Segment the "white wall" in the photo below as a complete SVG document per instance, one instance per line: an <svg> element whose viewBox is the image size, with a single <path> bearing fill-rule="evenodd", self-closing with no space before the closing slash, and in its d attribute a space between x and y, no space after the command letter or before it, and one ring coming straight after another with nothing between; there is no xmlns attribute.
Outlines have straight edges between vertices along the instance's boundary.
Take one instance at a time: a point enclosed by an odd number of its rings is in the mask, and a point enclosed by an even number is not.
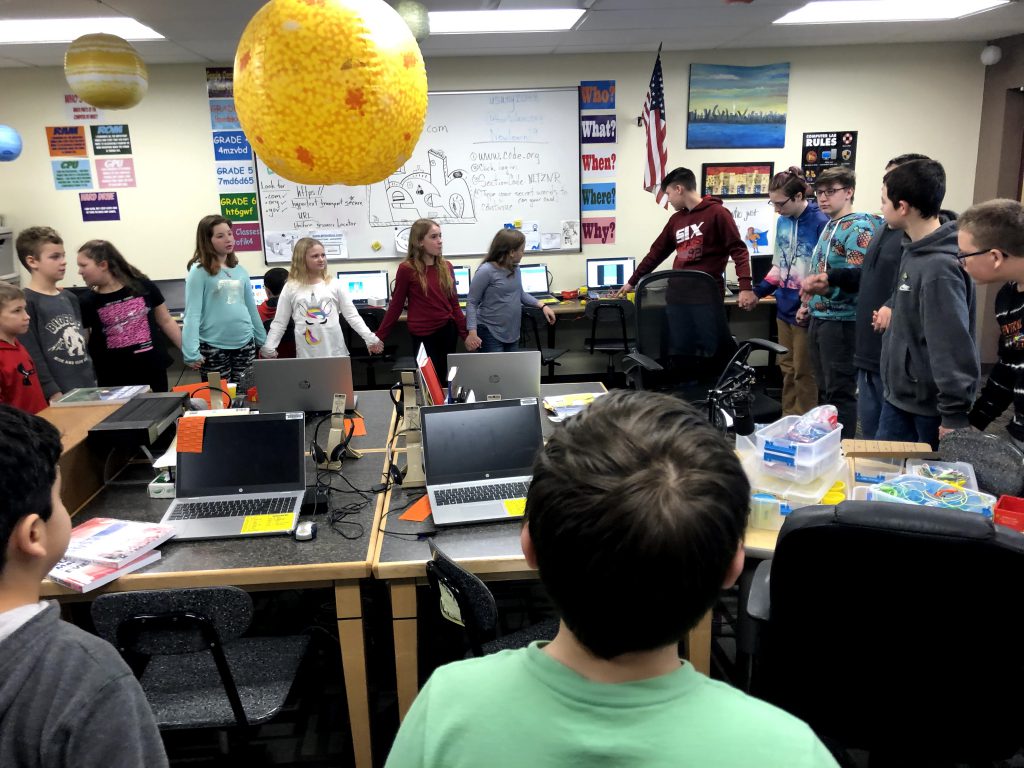
<svg viewBox="0 0 1024 768"><path fill-rule="evenodd" d="M859 209L877 211L882 169L888 158L907 151L922 152L944 162L949 180L946 206L960 211L972 203L985 70L978 60L981 43L867 46L664 53L663 58L669 137L669 165L686 165L698 173L703 162L771 159L779 170L798 162L803 131L858 130ZM118 190L123 220L83 224L76 191L54 191L43 126L66 124L62 99L66 86L61 68L0 69L0 121L21 131L26 147L17 162L0 164L0 212L15 231L34 224L49 224L62 232L70 252L90 238L108 238L153 279L179 277L194 247L195 225L204 214L219 212L203 66L151 66L149 94L137 108L112 114L130 126L138 188ZM547 256L556 289L578 286L583 278L583 258L627 254L641 259L668 216L642 188L643 132L636 125L653 64L653 53L644 55L627 54L436 59L427 62L430 87L437 90L535 87L577 84L581 80L615 79L618 119L616 245L584 246L584 254ZM750 65L792 62L786 150L685 150L688 69L690 62ZM260 252L240 257L251 273L262 273L265 268ZM392 274L398 262L388 262Z"/></svg>

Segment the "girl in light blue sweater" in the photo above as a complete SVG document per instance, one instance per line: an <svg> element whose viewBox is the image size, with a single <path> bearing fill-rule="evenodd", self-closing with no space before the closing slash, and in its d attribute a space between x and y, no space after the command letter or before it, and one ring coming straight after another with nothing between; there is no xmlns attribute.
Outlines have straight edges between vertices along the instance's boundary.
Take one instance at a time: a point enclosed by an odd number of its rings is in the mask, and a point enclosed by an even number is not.
<svg viewBox="0 0 1024 768"><path fill-rule="evenodd" d="M477 270L472 280L467 301L466 316L467 331L466 346L470 351L479 348L484 352L513 351L518 348L522 305L541 308L549 324L555 323L555 316L551 308L544 305L522 288L520 275L516 269L524 255L525 237L522 232L512 229L502 229L494 237L486 257Z"/></svg>
<svg viewBox="0 0 1024 768"><path fill-rule="evenodd" d="M197 229L196 250L188 265L189 270L186 282L186 303L182 343L183 359L189 367L200 370L204 382L209 372L216 371L227 381L238 383L248 377L257 349L266 341L266 332L259 316L248 273L239 263L235 252L231 222L222 216L213 215L202 218Z"/></svg>

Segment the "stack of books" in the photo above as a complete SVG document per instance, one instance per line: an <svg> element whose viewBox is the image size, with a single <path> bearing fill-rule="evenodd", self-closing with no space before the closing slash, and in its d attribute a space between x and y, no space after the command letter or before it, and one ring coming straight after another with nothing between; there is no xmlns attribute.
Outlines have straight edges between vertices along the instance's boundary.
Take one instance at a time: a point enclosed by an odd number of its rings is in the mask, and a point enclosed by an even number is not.
<svg viewBox="0 0 1024 768"><path fill-rule="evenodd" d="M72 529L69 545L64 557L54 567L49 574L50 580L78 592L88 592L122 576L158 560L162 554L155 548L174 535L174 529L169 526L96 517Z"/></svg>

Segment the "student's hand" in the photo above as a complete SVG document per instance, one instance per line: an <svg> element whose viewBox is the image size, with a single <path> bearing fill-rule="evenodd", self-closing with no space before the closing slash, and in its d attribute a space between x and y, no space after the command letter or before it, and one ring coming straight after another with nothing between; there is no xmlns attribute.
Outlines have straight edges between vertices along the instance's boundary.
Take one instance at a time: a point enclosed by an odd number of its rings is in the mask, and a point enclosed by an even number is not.
<svg viewBox="0 0 1024 768"><path fill-rule="evenodd" d="M626 282L615 294L615 298L627 298L627 294L634 290L634 286Z"/></svg>
<svg viewBox="0 0 1024 768"><path fill-rule="evenodd" d="M552 308L545 304L542 308L542 312L548 324L551 325L555 324L556 320L555 314Z"/></svg>
<svg viewBox="0 0 1024 768"><path fill-rule="evenodd" d="M204 362L204 358L200 356L197 360L185 363L187 367L193 370L199 370Z"/></svg>
<svg viewBox="0 0 1024 768"><path fill-rule="evenodd" d="M947 435L957 430L956 429L943 427L940 425L938 429L938 436L940 440Z"/></svg>
<svg viewBox="0 0 1024 768"><path fill-rule="evenodd" d="M279 356L277 351L275 348L261 347L260 352L261 356L265 359L275 359Z"/></svg>
<svg viewBox="0 0 1024 768"><path fill-rule="evenodd" d="M883 333L888 327L891 321L892 310L888 307L884 306L876 310L872 314L872 327L876 333Z"/></svg>
<svg viewBox="0 0 1024 768"><path fill-rule="evenodd" d="M464 342L464 344L467 351L473 352L479 349L482 344L482 341L477 334L475 330L470 330Z"/></svg>
<svg viewBox="0 0 1024 768"><path fill-rule="evenodd" d="M827 273L820 273L807 276L803 280L801 286L801 293L811 296L818 295L823 295L829 291L829 285Z"/></svg>
<svg viewBox="0 0 1024 768"><path fill-rule="evenodd" d="M809 305L803 304L798 310L795 317L796 322L798 326L804 327L809 324L810 314Z"/></svg>
<svg viewBox="0 0 1024 768"><path fill-rule="evenodd" d="M744 310L749 311L755 307L759 300L756 294L751 290L743 290L739 292L737 303L740 308Z"/></svg>
<svg viewBox="0 0 1024 768"><path fill-rule="evenodd" d="M49 401L51 404L63 397L63 392L57 392L50 396Z"/></svg>
<svg viewBox="0 0 1024 768"><path fill-rule="evenodd" d="M368 349L371 354L379 354L383 352L384 348L384 343L379 341L376 343L368 346Z"/></svg>

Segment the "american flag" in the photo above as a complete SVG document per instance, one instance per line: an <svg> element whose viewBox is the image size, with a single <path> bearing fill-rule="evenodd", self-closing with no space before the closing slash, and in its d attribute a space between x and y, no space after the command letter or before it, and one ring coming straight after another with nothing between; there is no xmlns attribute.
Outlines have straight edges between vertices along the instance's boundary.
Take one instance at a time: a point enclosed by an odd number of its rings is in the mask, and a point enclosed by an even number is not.
<svg viewBox="0 0 1024 768"><path fill-rule="evenodd" d="M665 106L662 67L660 59L660 46L643 107L642 116L646 137L646 159L644 177L644 188L656 196L657 203L667 209L669 204L667 195L660 188L660 183L667 172L667 162Z"/></svg>

